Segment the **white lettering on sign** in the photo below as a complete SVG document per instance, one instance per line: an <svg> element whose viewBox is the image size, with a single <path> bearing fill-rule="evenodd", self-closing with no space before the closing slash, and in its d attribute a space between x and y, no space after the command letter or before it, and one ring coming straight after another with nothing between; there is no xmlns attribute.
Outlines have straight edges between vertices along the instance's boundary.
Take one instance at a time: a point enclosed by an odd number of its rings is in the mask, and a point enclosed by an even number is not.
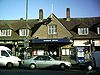
<svg viewBox="0 0 100 75"><path fill-rule="evenodd" d="M50 41L54 42L57 42L59 40L42 40L45 42L52 42Z"/></svg>
<svg viewBox="0 0 100 75"><path fill-rule="evenodd" d="M59 41L57 40L51 40L55 42L55 41Z"/></svg>
<svg viewBox="0 0 100 75"><path fill-rule="evenodd" d="M44 42L48 42L52 40L43 40Z"/></svg>

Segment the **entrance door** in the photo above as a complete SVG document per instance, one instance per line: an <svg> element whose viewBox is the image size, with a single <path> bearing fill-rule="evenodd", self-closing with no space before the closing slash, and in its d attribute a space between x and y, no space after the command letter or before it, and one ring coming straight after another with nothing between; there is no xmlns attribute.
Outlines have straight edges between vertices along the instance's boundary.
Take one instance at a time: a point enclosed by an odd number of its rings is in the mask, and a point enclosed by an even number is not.
<svg viewBox="0 0 100 75"><path fill-rule="evenodd" d="M53 44L49 44L48 47L48 51L50 56L59 57L59 45Z"/></svg>

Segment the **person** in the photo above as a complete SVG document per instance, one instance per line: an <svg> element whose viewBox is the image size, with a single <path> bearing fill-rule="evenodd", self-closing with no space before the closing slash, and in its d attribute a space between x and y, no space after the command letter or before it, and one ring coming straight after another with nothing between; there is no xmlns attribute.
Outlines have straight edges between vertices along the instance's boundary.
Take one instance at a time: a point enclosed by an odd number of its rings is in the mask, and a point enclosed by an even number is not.
<svg viewBox="0 0 100 75"><path fill-rule="evenodd" d="M55 60L56 58L57 52L56 51L52 51L52 56Z"/></svg>
<svg viewBox="0 0 100 75"><path fill-rule="evenodd" d="M91 60L90 55L90 54L87 50L85 53L85 62L87 62Z"/></svg>
<svg viewBox="0 0 100 75"><path fill-rule="evenodd" d="M48 55L50 54L46 51L45 50L44 55Z"/></svg>

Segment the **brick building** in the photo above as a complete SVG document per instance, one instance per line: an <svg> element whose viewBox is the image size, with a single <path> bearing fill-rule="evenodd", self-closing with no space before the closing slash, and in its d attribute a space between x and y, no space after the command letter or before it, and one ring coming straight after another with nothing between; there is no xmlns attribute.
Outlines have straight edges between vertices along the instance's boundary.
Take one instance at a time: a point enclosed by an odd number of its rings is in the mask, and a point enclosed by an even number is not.
<svg viewBox="0 0 100 75"><path fill-rule="evenodd" d="M27 21L22 18L19 20L0 20L0 45L4 45L7 46L13 50L11 51L15 53L16 56L17 54L21 52L25 52L31 53L28 55L42 55L46 53L50 55L52 51L52 53L56 52L56 57L61 59L64 60L69 59L69 56L74 54L73 53L73 52L78 49L88 50L90 53L90 51L99 50L100 48L100 17L96 17L82 18L70 18L70 10L68 7L66 10L66 17L64 18L57 18L52 12L47 19L44 19L43 16L43 11L41 8L39 11L39 19L28 19Z"/></svg>

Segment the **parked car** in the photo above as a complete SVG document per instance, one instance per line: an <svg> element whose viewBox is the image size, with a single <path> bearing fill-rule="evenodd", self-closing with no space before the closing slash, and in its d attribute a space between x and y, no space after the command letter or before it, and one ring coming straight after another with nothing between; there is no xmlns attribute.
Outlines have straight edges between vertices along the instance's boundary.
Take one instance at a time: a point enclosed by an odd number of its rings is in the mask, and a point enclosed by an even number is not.
<svg viewBox="0 0 100 75"><path fill-rule="evenodd" d="M25 67L27 67L31 69L42 68L53 67L58 66L61 70L65 70L67 68L71 67L71 63L68 61L62 61L53 59L51 56L39 55L40 56L35 56L29 59L23 60L22 61L22 65Z"/></svg>
<svg viewBox="0 0 100 75"><path fill-rule="evenodd" d="M86 62L79 64L79 67L82 69L89 70L87 71L93 70L94 66L94 63L91 61L87 61L89 62Z"/></svg>
<svg viewBox="0 0 100 75"><path fill-rule="evenodd" d="M91 56L91 60L90 61L79 64L80 68L81 68L84 69L82 68L89 70L89 71L94 69L98 69L96 68L100 69L100 51L95 51L93 52L92 52Z"/></svg>
<svg viewBox="0 0 100 75"><path fill-rule="evenodd" d="M2 46L0 46L0 66L6 66L7 68L11 68L16 66L17 67L18 67L21 61L21 59L17 58L19 57L13 56L12 57L12 52L11 51L8 47Z"/></svg>

